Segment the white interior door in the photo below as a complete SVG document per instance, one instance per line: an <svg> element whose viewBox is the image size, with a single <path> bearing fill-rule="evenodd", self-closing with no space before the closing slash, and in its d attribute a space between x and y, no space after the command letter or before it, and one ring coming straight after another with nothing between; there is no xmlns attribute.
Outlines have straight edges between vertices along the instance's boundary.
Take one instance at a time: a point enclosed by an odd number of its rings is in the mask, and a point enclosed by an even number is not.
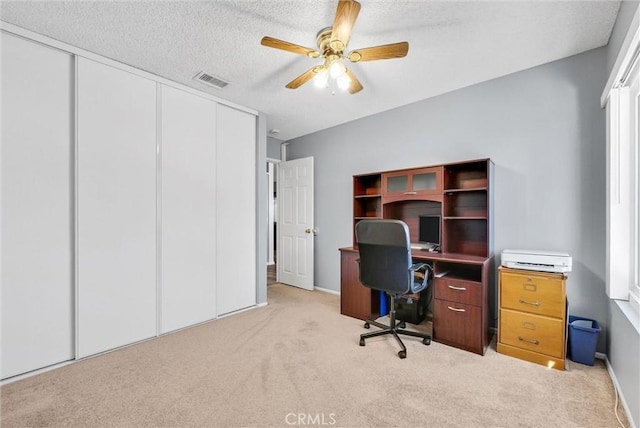
<svg viewBox="0 0 640 428"><path fill-rule="evenodd" d="M277 269L278 281L287 284L310 290L314 289L314 212L313 199L314 195L313 176L313 157L309 157L280 163L278 168L279 172L278 185L279 212L278 219L278 256Z"/></svg>
<svg viewBox="0 0 640 428"><path fill-rule="evenodd" d="M72 94L73 59L71 55L16 37L2 33L1 38L2 159L1 166L2 196L1 285L1 373L4 378L72 359L74 355L73 344L73 279L72 275L73 247L72 243L73 231L72 155L73 151L72 118L73 111Z"/></svg>

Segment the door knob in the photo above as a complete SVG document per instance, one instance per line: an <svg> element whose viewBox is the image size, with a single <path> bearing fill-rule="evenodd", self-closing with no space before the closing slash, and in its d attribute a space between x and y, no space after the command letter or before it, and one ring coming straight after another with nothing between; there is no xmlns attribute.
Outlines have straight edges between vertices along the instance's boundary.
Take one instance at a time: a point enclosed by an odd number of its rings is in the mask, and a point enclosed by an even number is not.
<svg viewBox="0 0 640 428"><path fill-rule="evenodd" d="M307 229L306 228L305 233L310 234L311 233L311 229Z"/></svg>

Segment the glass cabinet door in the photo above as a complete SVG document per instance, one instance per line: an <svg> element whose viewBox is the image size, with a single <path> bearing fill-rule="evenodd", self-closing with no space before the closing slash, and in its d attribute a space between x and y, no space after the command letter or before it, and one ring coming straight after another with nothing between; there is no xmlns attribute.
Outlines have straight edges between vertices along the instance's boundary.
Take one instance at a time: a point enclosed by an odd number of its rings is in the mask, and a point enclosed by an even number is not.
<svg viewBox="0 0 640 428"><path fill-rule="evenodd" d="M408 181L409 175L400 175L398 176L389 176L386 181L386 191L389 193L401 192L405 192L409 189L408 185Z"/></svg>
<svg viewBox="0 0 640 428"><path fill-rule="evenodd" d="M413 175L412 186L412 190L414 191L433 190L437 189L436 172L427 172Z"/></svg>
<svg viewBox="0 0 640 428"><path fill-rule="evenodd" d="M383 195L397 199L403 197L411 199L411 197L418 198L421 196L431 196L442 193L442 167L430 167L411 170L406 170L387 173L383 173Z"/></svg>

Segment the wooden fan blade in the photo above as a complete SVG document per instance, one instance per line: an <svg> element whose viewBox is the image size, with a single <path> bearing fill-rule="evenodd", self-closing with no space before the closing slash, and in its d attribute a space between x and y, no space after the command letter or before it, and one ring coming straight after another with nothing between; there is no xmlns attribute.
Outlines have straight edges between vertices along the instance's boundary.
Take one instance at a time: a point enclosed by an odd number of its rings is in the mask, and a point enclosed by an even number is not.
<svg viewBox="0 0 640 428"><path fill-rule="evenodd" d="M362 90L363 88L362 84L360 82L355 75L351 70L347 68L346 73L351 80L351 82L348 90L350 94L354 94Z"/></svg>
<svg viewBox="0 0 640 428"><path fill-rule="evenodd" d="M377 60L397 58L401 58L407 55L409 46L408 42L401 42L397 43L372 47L360 49L357 49L349 53L348 57L350 61L357 62Z"/></svg>
<svg viewBox="0 0 640 428"><path fill-rule="evenodd" d="M286 88L292 89L296 89L308 81L313 78L318 71L319 67L315 66L294 79L286 85Z"/></svg>
<svg viewBox="0 0 640 428"><path fill-rule="evenodd" d="M353 26L359 13L361 6L357 1L351 0L340 0L338 4L332 28L331 38L329 44L334 51L339 52L343 51L348 44Z"/></svg>
<svg viewBox="0 0 640 428"><path fill-rule="evenodd" d="M312 58L318 58L320 55L320 53L313 49L305 47L271 37L266 36L261 39L261 45L290 52L294 53L308 56Z"/></svg>

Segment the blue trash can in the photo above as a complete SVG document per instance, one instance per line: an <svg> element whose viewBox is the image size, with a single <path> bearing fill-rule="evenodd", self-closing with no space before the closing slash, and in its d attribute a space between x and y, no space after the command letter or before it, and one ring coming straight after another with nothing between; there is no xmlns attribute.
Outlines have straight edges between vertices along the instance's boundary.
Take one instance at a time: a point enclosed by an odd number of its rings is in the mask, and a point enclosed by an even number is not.
<svg viewBox="0 0 640 428"><path fill-rule="evenodd" d="M569 357L572 361L587 365L593 366L594 362L598 335L601 329L597 322L591 319L570 315L568 320L569 326Z"/></svg>

